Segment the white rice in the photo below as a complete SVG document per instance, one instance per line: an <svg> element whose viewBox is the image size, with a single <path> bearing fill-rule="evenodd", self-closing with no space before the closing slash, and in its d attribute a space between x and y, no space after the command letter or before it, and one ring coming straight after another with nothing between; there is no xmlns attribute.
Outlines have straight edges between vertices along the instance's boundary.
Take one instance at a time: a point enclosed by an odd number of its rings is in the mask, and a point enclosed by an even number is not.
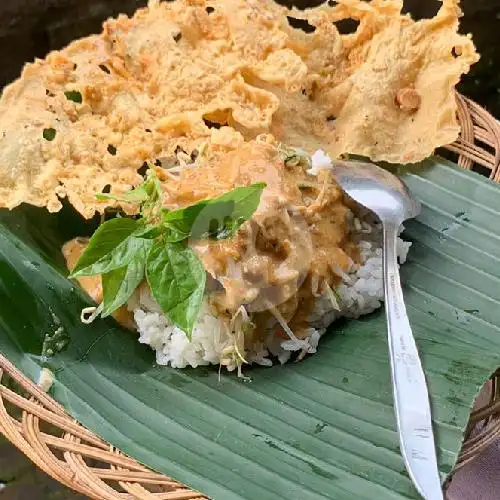
<svg viewBox="0 0 500 500"><path fill-rule="evenodd" d="M300 351L299 357L316 352L320 338L331 324L339 318L357 318L370 313L381 307L383 298L381 227L377 220L367 212L358 218L351 216L352 236L357 243L361 253L362 265L354 265L348 274L343 273L341 285L337 287L336 293L339 298L339 310L335 309L329 297L325 293L316 300L315 309L309 319L310 326L304 341L284 340L278 337L274 330L275 323L268 325L268 333L266 339L245 353L245 358L248 363L271 367L275 359L282 364L287 362L294 351ZM207 303L204 303L190 341L182 330L172 325L161 313L159 307L151 297L146 287L142 287L128 305L133 312L140 336L139 341L150 346L156 353L156 360L159 365L170 365L175 368L196 367L203 365L219 365L223 356L223 352L231 343L232 338L224 321L213 315ZM318 168L327 168L332 162L323 152L316 152L312 157L312 174L316 173ZM404 263L411 244L398 238L397 251L400 263ZM236 368L236 364L230 364L226 367L230 372Z"/></svg>

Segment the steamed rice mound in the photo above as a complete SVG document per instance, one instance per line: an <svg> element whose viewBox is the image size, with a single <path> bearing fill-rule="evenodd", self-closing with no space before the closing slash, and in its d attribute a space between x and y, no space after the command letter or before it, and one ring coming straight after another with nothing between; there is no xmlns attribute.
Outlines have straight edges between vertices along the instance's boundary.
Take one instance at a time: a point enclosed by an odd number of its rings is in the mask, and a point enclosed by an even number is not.
<svg viewBox="0 0 500 500"><path fill-rule="evenodd" d="M382 237L380 224L373 216L362 211L356 216L350 211L346 214L349 238L359 250L359 261L351 263L345 272L339 270L332 253L330 263L335 266L340 276L340 282L334 287L335 293L334 297L324 289L318 293L311 310L307 312L307 326L299 331L292 327L294 339L277 333L283 326L270 314L260 333L251 328L239 340L234 328L228 328L227 318L218 314L211 305L210 296L207 295L190 340L182 330L171 323L162 313L161 309L152 297L147 286L141 286L126 306L132 312L141 343L149 345L156 352L156 360L159 365L169 365L175 368L195 367L206 365L222 365L230 371L238 369L240 376L246 363L272 367L273 362L286 363L292 358L301 360L305 355L316 353L320 339L334 321L342 317L357 319L380 308L383 298L382 257ZM313 158L312 174L327 168L332 162L319 151ZM397 251L400 263L404 263L411 244L398 238ZM275 304L278 312L283 304ZM249 325L252 318L246 318Z"/></svg>

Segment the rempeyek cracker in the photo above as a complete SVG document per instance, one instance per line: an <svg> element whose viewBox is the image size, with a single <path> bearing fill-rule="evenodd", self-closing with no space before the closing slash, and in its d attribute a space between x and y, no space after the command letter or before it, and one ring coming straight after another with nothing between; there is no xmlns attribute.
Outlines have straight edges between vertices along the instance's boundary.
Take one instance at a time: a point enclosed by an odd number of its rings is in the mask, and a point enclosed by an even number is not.
<svg viewBox="0 0 500 500"><path fill-rule="evenodd" d="M401 0L343 0L304 11L288 10L269 0L180 0L166 3L152 2L129 19L123 15L104 24L103 33L73 42L66 48L26 66L20 79L6 88L0 101L0 207L12 208L24 202L59 211L64 196L87 218L109 205L94 196L106 189L120 194L143 181L138 169L182 150L187 154L203 149L205 162L263 134L272 135L277 141L313 152L320 147L334 157L347 153L398 163L418 162L431 154L435 148L451 142L458 136L454 87L478 57L470 37L458 34L459 9L457 0L445 0L435 18L416 22L401 13ZM347 18L359 21L356 32L341 36L335 23ZM309 34L291 26L287 16L305 19L310 25Z"/></svg>

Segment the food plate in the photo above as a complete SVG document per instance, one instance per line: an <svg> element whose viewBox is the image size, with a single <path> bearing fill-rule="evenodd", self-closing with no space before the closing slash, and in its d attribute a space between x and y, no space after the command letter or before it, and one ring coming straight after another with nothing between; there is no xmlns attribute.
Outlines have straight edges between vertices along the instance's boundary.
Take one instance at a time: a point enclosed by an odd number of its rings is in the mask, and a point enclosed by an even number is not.
<svg viewBox="0 0 500 500"><path fill-rule="evenodd" d="M56 374L51 393L80 423L137 460L218 500L224 499L418 498L407 476L399 451L393 412L384 318L381 311L364 319L337 324L322 340L318 354L302 362L281 367L249 369L252 381L247 383L209 368L179 371L155 367L152 353L138 344L133 336L110 321L100 320L90 329L79 322L81 308L89 303L82 292L67 278L60 246L66 239L85 232L84 224L67 208L58 215L48 215L44 210L25 206L10 212L0 212L0 352L33 380L39 380L45 335L60 330L61 351L51 359L49 368ZM497 250L500 233L496 219L500 208L499 189L479 175L461 170L444 160L434 157L419 166L418 174L404 173L405 180L424 206L418 221L407 223L406 236L414 244L402 271L409 314L429 381L443 481L456 461L472 402L482 384L500 364L500 294Z"/></svg>

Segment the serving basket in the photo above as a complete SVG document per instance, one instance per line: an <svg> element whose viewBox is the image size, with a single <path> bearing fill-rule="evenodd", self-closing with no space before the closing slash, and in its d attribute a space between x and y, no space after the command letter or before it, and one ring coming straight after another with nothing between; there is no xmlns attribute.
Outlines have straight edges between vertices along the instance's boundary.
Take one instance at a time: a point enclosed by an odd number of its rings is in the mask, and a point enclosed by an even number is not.
<svg viewBox="0 0 500 500"><path fill-rule="evenodd" d="M164 500L201 500L207 498L172 479L148 469L105 442L79 424L54 400L23 374L8 360L0 354L0 432L41 469L61 483L89 497L101 500L149 499ZM500 123L476 103L457 93L458 115L462 132L456 142L444 148L440 153L454 159L461 168L477 171L500 184ZM500 434L500 369L492 377L483 390L484 400L476 403L467 427L462 448L455 471L477 458Z"/></svg>

